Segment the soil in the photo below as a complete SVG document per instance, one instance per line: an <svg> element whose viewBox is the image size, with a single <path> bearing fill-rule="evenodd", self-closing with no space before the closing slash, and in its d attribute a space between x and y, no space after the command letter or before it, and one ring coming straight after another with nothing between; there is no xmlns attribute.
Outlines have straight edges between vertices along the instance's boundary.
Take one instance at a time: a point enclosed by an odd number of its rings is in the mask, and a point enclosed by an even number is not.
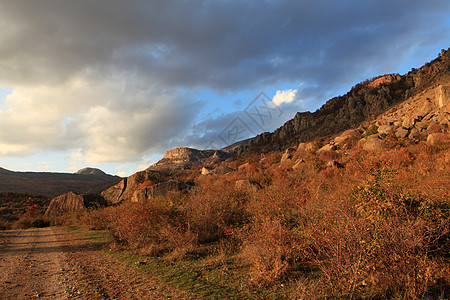
<svg viewBox="0 0 450 300"><path fill-rule="evenodd" d="M38 229L0 231L0 284L0 299L34 299L38 298L49 299L189 299L188 294L167 286L144 274L137 272L133 267L129 266L98 250L88 241L59 228L44 228Z"/></svg>

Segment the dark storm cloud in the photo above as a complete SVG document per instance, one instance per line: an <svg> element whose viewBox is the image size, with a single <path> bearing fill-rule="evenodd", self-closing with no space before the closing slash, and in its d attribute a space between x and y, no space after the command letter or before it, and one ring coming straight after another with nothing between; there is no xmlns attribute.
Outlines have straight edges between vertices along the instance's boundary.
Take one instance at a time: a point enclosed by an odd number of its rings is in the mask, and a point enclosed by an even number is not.
<svg viewBox="0 0 450 300"><path fill-rule="evenodd" d="M22 80L62 80L76 73L94 68L106 72L123 71L136 72L154 82L170 86L203 87L222 89L236 89L287 81L296 82L303 81L326 84L337 84L358 72L374 67L373 61L380 62L379 68L392 65L399 55L405 55L418 44L450 37L443 21L448 17L450 3L446 1L224 1L96 1L87 0L66 1L0 1L4 29L0 49L1 79Z"/></svg>

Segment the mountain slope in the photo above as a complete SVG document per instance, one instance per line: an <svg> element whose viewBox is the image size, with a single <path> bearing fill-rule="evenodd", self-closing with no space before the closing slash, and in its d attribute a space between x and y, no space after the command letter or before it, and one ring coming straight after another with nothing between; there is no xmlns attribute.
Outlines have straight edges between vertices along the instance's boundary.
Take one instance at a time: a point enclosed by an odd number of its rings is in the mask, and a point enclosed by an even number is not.
<svg viewBox="0 0 450 300"><path fill-rule="evenodd" d="M121 180L121 178L117 176L108 175L102 172L104 174L86 174L80 173L76 174L64 173L36 172L16 172L0 168L0 191L7 192L15 192L26 193L34 195L42 195L52 197L57 196L72 191L72 192L87 193L98 193L115 184Z"/></svg>
<svg viewBox="0 0 450 300"><path fill-rule="evenodd" d="M450 80L450 51L443 51L441 56L417 70L414 69L406 75L393 74L380 76L356 85L346 95L334 98L326 102L320 109L313 113L309 112L300 113L272 133L265 133L219 150L200 150L188 148L177 148L167 151L164 158L144 171L136 173L102 194L111 202L115 203L125 200L139 201L139 195L147 195L143 198L148 198L148 190L150 186L163 183L145 179L139 180L141 174L152 172L160 177L166 176L165 180L179 182L179 178L188 178L200 173L201 166L209 166L212 171L224 162L236 160L245 162L248 157L288 149L287 157L296 151L298 144L302 148L322 147L322 151L346 148L349 141L360 143L363 148L372 149L379 148L388 132L399 138L426 139L433 132L427 129L434 123L448 126L450 109L448 104ZM364 132L372 125L377 126L369 140ZM321 139L320 143L311 143L317 138ZM233 169L223 166L228 172Z"/></svg>
<svg viewBox="0 0 450 300"><path fill-rule="evenodd" d="M318 137L330 136L351 128L355 128L365 121L372 119L384 112L390 107L424 91L430 88L448 84L450 75L450 51L442 50L442 55L418 70L414 69L406 75L401 76L397 74L380 76L374 79L358 84L344 96L336 97L326 102L320 109L313 113L309 112L297 113L295 117L273 132L260 134L251 140L247 151L253 152L260 151L264 152L274 150L281 150Z"/></svg>

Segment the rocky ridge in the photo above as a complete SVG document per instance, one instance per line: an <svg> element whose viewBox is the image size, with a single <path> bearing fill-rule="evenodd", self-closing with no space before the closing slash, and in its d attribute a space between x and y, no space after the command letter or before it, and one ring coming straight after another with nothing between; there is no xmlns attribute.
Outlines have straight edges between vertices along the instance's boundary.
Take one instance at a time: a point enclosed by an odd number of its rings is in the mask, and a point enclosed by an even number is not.
<svg viewBox="0 0 450 300"><path fill-rule="evenodd" d="M349 92L343 96L333 98L325 103L320 109L313 113L309 112L300 113L272 133L262 133L251 140L246 151L251 152L281 150L291 146L296 146L300 142L306 142L315 138L330 136L352 128L356 128L365 121L370 120L383 113L392 106L421 93L428 89L433 89L442 84L444 90L443 94L448 93L445 87L448 82L450 71L450 51L441 50L442 55L418 70L414 69L405 75L392 74L378 77L358 84Z"/></svg>
<svg viewBox="0 0 450 300"><path fill-rule="evenodd" d="M189 183L179 181L176 173L188 169L198 169L199 175L223 174L234 171L220 163L237 157L244 158L248 155L281 150L285 151L281 158L281 165L292 165L293 169L300 168L304 160L297 158L302 151L322 153L332 151L345 151L356 144L367 151L380 151L388 138L409 139L414 141L427 140L433 142L443 138L432 126L450 126L450 108L449 100L450 90L450 51L442 51L442 55L418 70L414 69L406 75L390 74L377 77L358 84L347 94L330 100L314 113L309 112L299 113L274 132L261 134L251 139L217 150L200 150L189 148L177 148L167 151L162 159L147 169L122 180L117 184L103 191L101 195L108 205L114 205L126 201L136 202L150 200L158 196L164 196L190 187ZM241 188L257 189L249 182L242 182L237 185ZM329 161L325 167L345 167L337 161Z"/></svg>
<svg viewBox="0 0 450 300"><path fill-rule="evenodd" d="M167 151L162 159L155 164L149 167L147 170L154 170L169 173L174 170L189 168L199 164L212 164L224 161L224 160L235 155L234 149L206 150L199 150L191 148L184 147L182 148L177 148Z"/></svg>

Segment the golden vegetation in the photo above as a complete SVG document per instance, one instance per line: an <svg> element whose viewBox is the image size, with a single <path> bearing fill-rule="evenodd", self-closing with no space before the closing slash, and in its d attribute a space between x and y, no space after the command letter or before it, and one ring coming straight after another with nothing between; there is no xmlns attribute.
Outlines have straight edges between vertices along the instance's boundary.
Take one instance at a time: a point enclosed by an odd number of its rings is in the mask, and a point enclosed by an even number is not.
<svg viewBox="0 0 450 300"><path fill-rule="evenodd" d="M187 193L161 197L142 203L128 203L91 212L81 217L93 229L107 229L113 234L115 247L128 249L167 261L193 260L209 255L212 261L238 260L247 266L245 284L265 287L287 282L292 287L291 298L364 298L431 299L448 297L450 277L449 253L450 245L450 175L450 156L448 139L431 145L423 141L416 144L408 140L393 137L387 140L384 151L370 153L357 147L353 141L348 142L352 149L320 152L297 151L288 163L279 164L280 153L269 154L259 163L256 156L248 159L251 163L239 169L237 162L228 162L236 171L224 175L200 176L195 179L197 186ZM244 189L235 187L236 180L246 180L259 184L259 189ZM326 167L326 161L338 159L346 168ZM294 171L291 166L300 158L304 160Z"/></svg>

